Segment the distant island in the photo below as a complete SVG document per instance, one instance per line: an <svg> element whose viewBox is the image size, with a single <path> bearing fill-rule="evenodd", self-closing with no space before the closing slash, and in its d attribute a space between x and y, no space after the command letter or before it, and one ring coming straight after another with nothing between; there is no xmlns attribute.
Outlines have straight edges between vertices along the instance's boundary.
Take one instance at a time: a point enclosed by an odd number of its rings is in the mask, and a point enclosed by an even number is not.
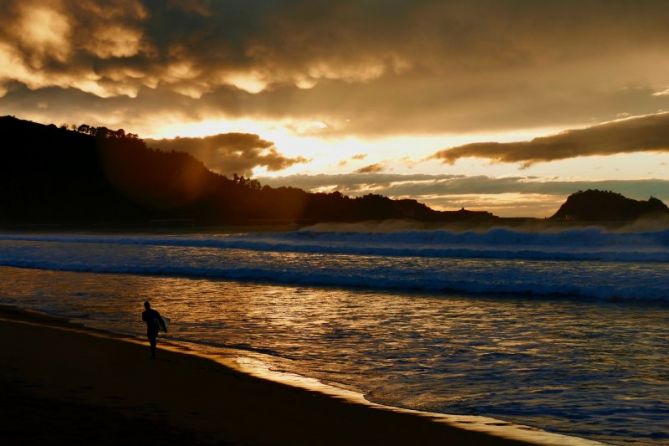
<svg viewBox="0 0 669 446"><path fill-rule="evenodd" d="M303 225L324 222L354 222L378 220L411 220L428 224L451 224L468 227L534 222L577 223L632 221L643 216L669 215L669 209L659 200L652 198L646 202L632 200L611 192L587 191L573 194L554 216L547 220L502 218L489 212L461 210L455 211L438 211L411 199L396 200L374 194L350 198L338 192L314 193L291 187L271 188L255 180L235 175L231 179L210 171L203 163L186 153L150 149L136 134L85 125L69 129L64 126L45 125L6 116L0 118L0 130L3 140L0 169L0 225L6 228L37 227L81 228L213 226L217 225Z"/></svg>
<svg viewBox="0 0 669 446"><path fill-rule="evenodd" d="M611 191L587 190L575 193L569 196L566 201L551 218L551 220L558 221L596 222L603 221L633 221L643 218L663 217L669 215L669 208L657 198L651 197L646 201L635 200Z"/></svg>

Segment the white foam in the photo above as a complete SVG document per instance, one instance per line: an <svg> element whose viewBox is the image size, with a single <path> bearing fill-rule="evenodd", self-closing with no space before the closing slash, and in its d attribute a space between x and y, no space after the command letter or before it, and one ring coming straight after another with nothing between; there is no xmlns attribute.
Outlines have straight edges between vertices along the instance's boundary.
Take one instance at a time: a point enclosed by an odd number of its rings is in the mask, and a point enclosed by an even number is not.
<svg viewBox="0 0 669 446"><path fill-rule="evenodd" d="M669 231L634 233L611 233L596 229L582 229L551 233L533 233L496 229L484 233L436 231L419 231L388 233L342 233L303 231L289 233L176 236L134 235L0 235L0 265L44 269L196 277L289 284L435 292L453 292L539 296L565 296L579 298L669 301Z"/></svg>
<svg viewBox="0 0 669 446"><path fill-rule="evenodd" d="M282 252L333 253L363 255L474 258L503 259L570 260L669 262L669 230L641 232L613 232L595 228L574 229L554 232L521 231L498 228L482 232L461 232L441 230L428 231L372 232L327 232L306 230L293 232L273 233L171 236L139 235L40 235L10 234L0 235L0 240L14 240L75 243L100 243L122 245L136 245L202 247Z"/></svg>

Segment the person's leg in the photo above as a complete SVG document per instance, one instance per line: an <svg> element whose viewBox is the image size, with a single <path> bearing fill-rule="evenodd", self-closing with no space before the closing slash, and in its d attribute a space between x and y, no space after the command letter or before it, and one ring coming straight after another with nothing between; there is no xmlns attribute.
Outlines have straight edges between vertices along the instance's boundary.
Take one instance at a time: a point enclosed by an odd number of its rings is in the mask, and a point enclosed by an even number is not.
<svg viewBox="0 0 669 446"><path fill-rule="evenodd" d="M157 340L157 336L155 336L149 335L150 348L151 354L151 358L154 359L156 358L156 352Z"/></svg>

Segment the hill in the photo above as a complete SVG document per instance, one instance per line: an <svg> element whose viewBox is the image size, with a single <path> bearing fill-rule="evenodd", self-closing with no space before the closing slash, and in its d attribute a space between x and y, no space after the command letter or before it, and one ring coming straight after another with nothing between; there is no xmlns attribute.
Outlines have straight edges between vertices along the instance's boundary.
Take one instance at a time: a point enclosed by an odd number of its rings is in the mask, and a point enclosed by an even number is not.
<svg viewBox="0 0 669 446"><path fill-rule="evenodd" d="M633 221L643 217L669 216L669 208L661 201L652 197L645 201L640 201L628 198L620 194L609 191L590 190L576 192L569 196L566 201L550 219L554 221L599 222L616 222Z"/></svg>
<svg viewBox="0 0 669 446"><path fill-rule="evenodd" d="M374 194L353 198L338 193L310 193L291 187L272 188L243 177L228 178L210 171L199 161L186 153L158 151L150 148L134 134L83 125L75 129L44 125L7 116L0 118L0 136L3 142L0 151L0 224L4 226L32 225L99 226L135 225L186 225L303 224L321 222L351 222L367 220L410 219L425 222L493 222L499 219L488 212L457 211L451 212L436 211L414 200L394 200Z"/></svg>

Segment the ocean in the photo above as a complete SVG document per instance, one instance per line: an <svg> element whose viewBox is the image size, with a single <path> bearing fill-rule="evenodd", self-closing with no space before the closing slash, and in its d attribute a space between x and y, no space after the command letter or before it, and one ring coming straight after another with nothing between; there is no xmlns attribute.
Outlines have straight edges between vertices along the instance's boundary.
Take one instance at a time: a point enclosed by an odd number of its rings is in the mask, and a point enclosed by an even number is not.
<svg viewBox="0 0 669 446"><path fill-rule="evenodd" d="M432 412L482 415L614 444L669 445L669 230L616 232L593 228L540 232L504 229L464 232L441 230L364 230L323 226L294 232L221 234L0 234L0 303L60 316L91 327L140 336L145 330L140 316L145 299L173 321L168 339L239 352L239 361L256 361L271 370L297 374L364 394L369 401Z"/></svg>

